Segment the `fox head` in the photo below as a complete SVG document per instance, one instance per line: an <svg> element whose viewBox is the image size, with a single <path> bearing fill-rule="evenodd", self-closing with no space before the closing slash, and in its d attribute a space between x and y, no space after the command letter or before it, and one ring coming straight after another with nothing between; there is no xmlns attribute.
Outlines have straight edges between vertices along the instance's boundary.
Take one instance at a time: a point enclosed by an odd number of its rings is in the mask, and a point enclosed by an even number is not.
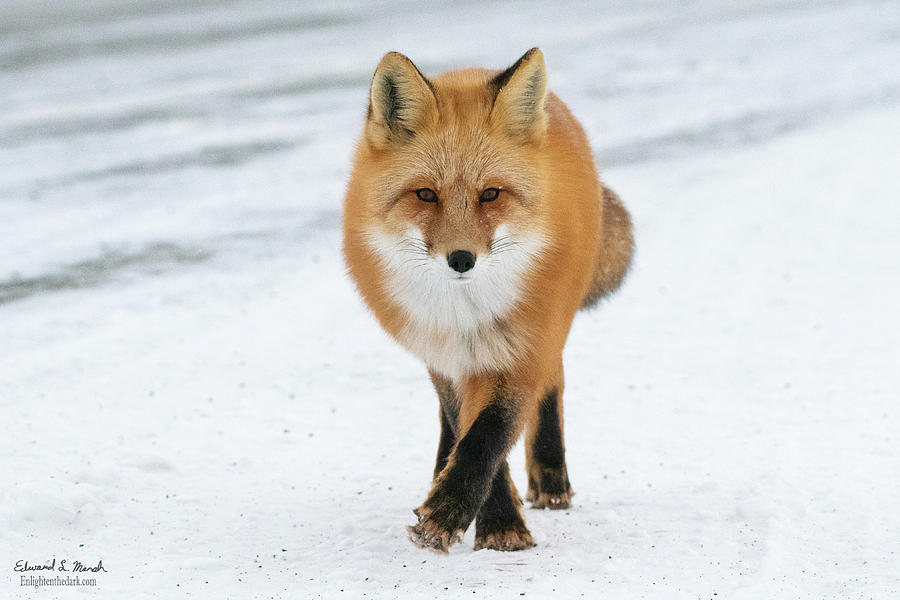
<svg viewBox="0 0 900 600"><path fill-rule="evenodd" d="M534 47L504 72L474 69L451 72L429 79L405 56L392 51L383 57L372 79L364 131L347 195L362 201L348 203L344 222L364 240L367 252L381 268L380 278L386 293L412 317L435 328L474 328L499 316L516 302L525 280L538 266L541 254L548 244L546 217L540 200L544 186L540 169L541 151L548 125L545 105L547 76L542 52Z"/></svg>

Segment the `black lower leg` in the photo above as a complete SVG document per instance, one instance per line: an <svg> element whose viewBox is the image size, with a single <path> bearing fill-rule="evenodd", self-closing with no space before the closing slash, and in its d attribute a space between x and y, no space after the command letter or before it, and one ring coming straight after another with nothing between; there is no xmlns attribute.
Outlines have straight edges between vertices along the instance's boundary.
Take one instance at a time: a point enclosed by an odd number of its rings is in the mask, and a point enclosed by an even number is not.
<svg viewBox="0 0 900 600"><path fill-rule="evenodd" d="M493 479L505 457L511 436L513 413L501 403L489 404L479 415L464 436L457 442L452 453L453 464L442 472L423 507L433 511L433 518L451 529L465 529L473 519L489 493Z"/></svg>
<svg viewBox="0 0 900 600"><path fill-rule="evenodd" d="M474 519L491 492L496 475L505 461L507 451L518 431L518 412L517 403L502 395L495 395L491 402L483 408L465 434L457 440L444 468L434 480L431 491L423 504L415 510L419 519L416 524L408 528L411 540L418 545L444 552L456 541ZM507 537L489 537L486 543L480 546L504 550L512 550L530 547L533 543L527 534L512 545ZM508 501L498 500L498 505L510 505ZM508 482L508 467L503 471Z"/></svg>
<svg viewBox="0 0 900 600"><path fill-rule="evenodd" d="M545 395L540 404L539 411L538 427L534 440L532 450L534 460L546 467L559 468L565 465L562 431L558 409L558 390L554 387Z"/></svg>
<svg viewBox="0 0 900 600"><path fill-rule="evenodd" d="M493 534L505 534L512 532L528 535L528 530L525 524L520 511L521 500L516 492L510 477L508 463L504 460L494 477L490 493L480 509L476 521L476 539L481 539Z"/></svg>
<svg viewBox="0 0 900 600"><path fill-rule="evenodd" d="M506 387L504 378L498 377L494 384L490 399L463 434L457 432L457 439L443 468L433 482L431 490L423 504L414 511L419 518L416 524L408 528L411 540L418 545L444 552L454 543L473 521L490 493L497 473L505 462L506 454L520 430L520 400ZM440 379L432 376L442 400L450 395L441 393ZM462 402L451 404L459 408Z"/></svg>
<svg viewBox="0 0 900 600"><path fill-rule="evenodd" d="M569 497L573 494L568 478L565 460L561 418L559 407L559 391L554 387L545 395L540 404L537 428L531 447L531 465L529 465L529 488L528 499L541 506L545 504L552 508L564 508L569 506Z"/></svg>
<svg viewBox="0 0 900 600"><path fill-rule="evenodd" d="M436 373L432 373L432 379L440 401L440 415L441 431L434 472L435 479L445 467L450 454L456 442L456 437L459 403L450 381Z"/></svg>
<svg viewBox="0 0 900 600"><path fill-rule="evenodd" d="M433 476L436 478L444 468L454 445L456 441L455 428L451 423L442 407L440 412L441 420L441 432L437 454L435 467Z"/></svg>

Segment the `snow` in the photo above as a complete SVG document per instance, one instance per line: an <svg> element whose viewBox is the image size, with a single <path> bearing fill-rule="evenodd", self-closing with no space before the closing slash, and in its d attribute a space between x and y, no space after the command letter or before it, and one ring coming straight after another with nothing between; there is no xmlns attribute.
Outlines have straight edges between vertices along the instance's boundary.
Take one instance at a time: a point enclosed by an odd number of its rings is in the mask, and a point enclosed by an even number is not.
<svg viewBox="0 0 900 600"><path fill-rule="evenodd" d="M413 3L366 4L135 2L58 3L7 1L0 29L0 413L0 598L266 598L886 598L900 595L900 414L900 244L898 240L900 129L900 6L893 2L702 2L456 4L423 8ZM473 531L445 557L416 549L404 531L427 491L438 439L437 403L423 366L388 339L356 296L340 258L340 206L371 73L384 51L403 50L428 74L460 66L506 66L534 44L546 54L551 86L586 125L604 176L634 214L638 250L635 267L621 292L598 310L579 315L565 354L568 471L577 494L571 511L525 511L538 548L511 554L472 550ZM41 564L54 558L104 565L96 588L22 588L15 561ZM525 490L523 450L511 452L512 477Z"/></svg>

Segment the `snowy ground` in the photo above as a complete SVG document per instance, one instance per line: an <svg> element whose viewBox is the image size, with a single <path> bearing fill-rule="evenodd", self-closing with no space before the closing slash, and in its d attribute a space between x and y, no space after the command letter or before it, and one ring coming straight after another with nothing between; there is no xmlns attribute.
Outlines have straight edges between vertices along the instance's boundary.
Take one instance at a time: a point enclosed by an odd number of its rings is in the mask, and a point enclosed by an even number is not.
<svg viewBox="0 0 900 600"><path fill-rule="evenodd" d="M895 2L626 3L562 6L558 3L462 4L420 12L419 3L329 5L190 1L58 3L5 1L0 26L0 554L1 598L392 598L890 598L900 596L900 240L900 68L900 6ZM622 195L635 217L639 253L624 291L600 310L579 317L566 352L568 468L577 494L571 511L527 511L538 548L514 554L471 551L472 533L445 558L413 548L404 533L428 487L437 441L437 405L423 367L388 340L364 309L343 272L339 251L340 206L353 143L361 123L368 79L383 51L401 49L428 74L464 65L506 66L534 44L546 52L551 88L570 104L593 140L606 181ZM52 559L104 564L96 589L21 588L16 560L40 564ZM511 459L516 482L525 489L522 448Z"/></svg>

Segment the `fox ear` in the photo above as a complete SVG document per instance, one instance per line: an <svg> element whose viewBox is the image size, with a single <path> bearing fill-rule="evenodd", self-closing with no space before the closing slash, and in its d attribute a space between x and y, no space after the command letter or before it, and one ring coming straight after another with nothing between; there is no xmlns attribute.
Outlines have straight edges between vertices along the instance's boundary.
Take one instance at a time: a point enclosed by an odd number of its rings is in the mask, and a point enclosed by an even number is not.
<svg viewBox="0 0 900 600"><path fill-rule="evenodd" d="M366 130L366 138L377 147L385 147L393 143L402 143L412 138L419 129L430 122L437 113L437 104L432 85L407 57L397 52L390 52L384 56L376 69L371 85Z"/></svg>
<svg viewBox="0 0 900 600"><path fill-rule="evenodd" d="M493 78L488 84L495 89L495 97L491 115L492 124L505 128L510 136L525 141L533 141L540 137L546 130L547 117L544 108L547 76L543 54L539 48L533 48L528 51L513 65Z"/></svg>

